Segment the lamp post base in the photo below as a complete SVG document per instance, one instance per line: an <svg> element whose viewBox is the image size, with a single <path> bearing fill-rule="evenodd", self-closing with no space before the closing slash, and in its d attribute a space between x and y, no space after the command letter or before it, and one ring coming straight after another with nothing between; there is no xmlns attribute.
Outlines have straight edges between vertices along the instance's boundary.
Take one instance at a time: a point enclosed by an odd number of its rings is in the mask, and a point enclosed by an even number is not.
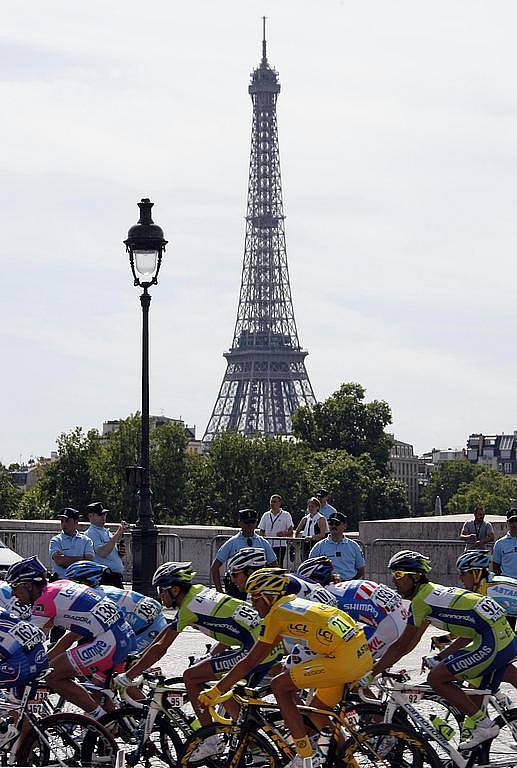
<svg viewBox="0 0 517 768"><path fill-rule="evenodd" d="M132 581L132 588L139 593L156 597L156 590L152 585L152 578L157 567L157 547L158 529L155 527L144 529L135 527L132 532L132 546L133 558Z"/></svg>

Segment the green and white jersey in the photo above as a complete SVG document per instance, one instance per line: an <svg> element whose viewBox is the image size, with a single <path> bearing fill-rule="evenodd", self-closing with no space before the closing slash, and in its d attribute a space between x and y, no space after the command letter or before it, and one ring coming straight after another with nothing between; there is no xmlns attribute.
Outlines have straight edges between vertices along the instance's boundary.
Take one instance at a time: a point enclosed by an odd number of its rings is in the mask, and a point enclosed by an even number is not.
<svg viewBox="0 0 517 768"><path fill-rule="evenodd" d="M199 584L192 586L186 594L170 627L179 633L188 626L193 627L220 643L229 646L238 646L250 649L258 638L261 621L259 614L248 604L236 598L220 593L214 589Z"/></svg>
<svg viewBox="0 0 517 768"><path fill-rule="evenodd" d="M458 637L474 639L487 634L493 635L499 649L504 648L513 638L514 634L508 624L504 609L489 597L458 588L426 583L420 587L411 603L408 619L408 623L420 627L423 621L427 621L434 626L447 631Z"/></svg>

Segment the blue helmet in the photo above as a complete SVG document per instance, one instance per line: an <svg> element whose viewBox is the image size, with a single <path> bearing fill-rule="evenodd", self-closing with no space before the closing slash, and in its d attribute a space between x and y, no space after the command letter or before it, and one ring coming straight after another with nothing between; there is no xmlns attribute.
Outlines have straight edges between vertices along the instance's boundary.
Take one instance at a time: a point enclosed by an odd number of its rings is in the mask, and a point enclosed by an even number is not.
<svg viewBox="0 0 517 768"><path fill-rule="evenodd" d="M91 586L98 586L104 574L110 571L108 567L92 561L86 560L73 562L65 571L63 578Z"/></svg>
<svg viewBox="0 0 517 768"><path fill-rule="evenodd" d="M324 586L330 583L332 577L333 565L331 560L325 556L321 556L317 557L311 558L301 563L297 570L297 575L310 578L320 583Z"/></svg>
<svg viewBox="0 0 517 768"><path fill-rule="evenodd" d="M31 556L11 565L6 572L5 579L10 586L14 587L22 583L33 582L43 584L47 583L48 573L47 569L37 556Z"/></svg>
<svg viewBox="0 0 517 768"><path fill-rule="evenodd" d="M456 561L456 568L460 573L480 569L484 569L488 570L490 566L490 553L486 550L468 550L461 554Z"/></svg>

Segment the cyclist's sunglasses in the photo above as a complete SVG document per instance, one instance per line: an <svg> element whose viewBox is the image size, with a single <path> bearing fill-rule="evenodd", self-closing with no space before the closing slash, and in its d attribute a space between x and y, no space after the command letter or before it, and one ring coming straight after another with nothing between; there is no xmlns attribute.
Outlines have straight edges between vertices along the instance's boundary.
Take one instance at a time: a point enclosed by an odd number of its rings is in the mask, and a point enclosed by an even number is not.
<svg viewBox="0 0 517 768"><path fill-rule="evenodd" d="M392 576L397 580L401 579L402 578L407 575L415 575L415 572L408 571L404 570L395 570L393 571L392 572Z"/></svg>

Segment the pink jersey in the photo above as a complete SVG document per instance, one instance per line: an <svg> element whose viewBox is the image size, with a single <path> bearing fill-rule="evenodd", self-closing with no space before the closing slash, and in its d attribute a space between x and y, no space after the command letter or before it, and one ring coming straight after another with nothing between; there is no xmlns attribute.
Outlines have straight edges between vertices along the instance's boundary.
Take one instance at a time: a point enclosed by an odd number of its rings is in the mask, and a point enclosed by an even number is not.
<svg viewBox="0 0 517 768"><path fill-rule="evenodd" d="M113 602L90 587L65 580L59 580L45 585L40 596L33 605L31 622L40 627L54 626L69 630L82 636L85 640L89 640L102 634L109 630L120 629L131 631L125 621L124 616Z"/></svg>

